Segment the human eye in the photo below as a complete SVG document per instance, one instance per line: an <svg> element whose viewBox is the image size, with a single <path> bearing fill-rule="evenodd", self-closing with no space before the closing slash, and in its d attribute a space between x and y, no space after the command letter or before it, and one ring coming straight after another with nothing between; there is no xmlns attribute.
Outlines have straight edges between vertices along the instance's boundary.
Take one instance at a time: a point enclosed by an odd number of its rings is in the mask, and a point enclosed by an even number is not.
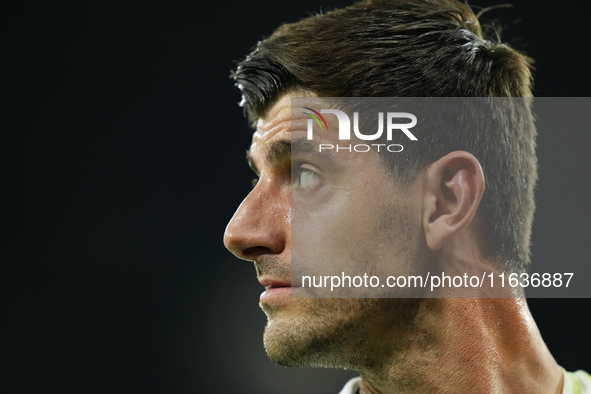
<svg viewBox="0 0 591 394"><path fill-rule="evenodd" d="M295 180L294 185L298 190L310 190L318 186L321 182L321 178L318 173L313 170L309 168L304 166L300 166L297 170L297 176Z"/></svg>

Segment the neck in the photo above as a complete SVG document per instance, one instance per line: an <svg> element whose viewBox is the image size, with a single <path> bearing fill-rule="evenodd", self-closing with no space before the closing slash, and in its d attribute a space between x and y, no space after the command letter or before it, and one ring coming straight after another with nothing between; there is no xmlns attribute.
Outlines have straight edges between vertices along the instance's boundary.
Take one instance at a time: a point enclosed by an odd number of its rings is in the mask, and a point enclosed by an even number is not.
<svg viewBox="0 0 591 394"><path fill-rule="evenodd" d="M400 333L395 337L386 332L379 345L384 349L405 349L390 353L386 362L375 364L370 368L360 368L359 372L363 378L361 394L378 393L456 393L469 391L473 393L502 393L511 392L545 394L562 393L562 374L542 339L524 299L514 298L497 299L489 298L469 299L425 299L412 327L407 334L404 346L400 344Z"/></svg>

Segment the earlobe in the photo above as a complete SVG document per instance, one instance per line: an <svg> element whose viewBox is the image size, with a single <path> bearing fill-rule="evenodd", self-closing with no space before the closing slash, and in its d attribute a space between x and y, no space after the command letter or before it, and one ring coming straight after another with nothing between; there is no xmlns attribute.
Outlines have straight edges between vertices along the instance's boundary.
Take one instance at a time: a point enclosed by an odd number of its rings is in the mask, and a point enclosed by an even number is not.
<svg viewBox="0 0 591 394"><path fill-rule="evenodd" d="M439 250L449 238L468 225L474 217L484 191L485 184L483 172L479 162L472 154L464 151L454 151L429 166L426 173L426 186L423 198L423 218L427 244L431 250Z"/></svg>

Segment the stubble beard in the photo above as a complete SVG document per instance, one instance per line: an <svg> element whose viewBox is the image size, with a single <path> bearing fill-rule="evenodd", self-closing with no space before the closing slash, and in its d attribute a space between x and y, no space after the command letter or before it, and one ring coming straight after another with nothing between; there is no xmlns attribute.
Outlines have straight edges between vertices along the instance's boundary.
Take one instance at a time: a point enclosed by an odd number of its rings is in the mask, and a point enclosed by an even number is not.
<svg viewBox="0 0 591 394"><path fill-rule="evenodd" d="M292 298L289 306L265 304L261 306L268 319L264 334L264 346L269 357L279 365L294 367L308 366L313 367L349 369L359 371L376 371L386 368L393 363L403 363L415 337L413 333L417 328L416 324L423 299L415 298ZM416 238L420 229L412 215L412 211L398 200L378 211L384 215L376 223L372 236L376 246L374 255L365 250L352 257L355 261L363 261L370 270L384 267L372 267L368 262L379 260L379 245L394 244L399 254L392 257L400 263L406 262L406 266L416 268L421 258Z"/></svg>
<svg viewBox="0 0 591 394"><path fill-rule="evenodd" d="M299 299L299 314L287 313L268 305L262 307L268 317L268 322L265 328L264 343L268 356L279 365L294 367L308 366L312 367L348 369L357 371L370 370L378 370L384 367L386 362L392 363L403 358L414 329L414 322L421 303L421 299ZM388 333L396 332L396 342L393 347Z"/></svg>

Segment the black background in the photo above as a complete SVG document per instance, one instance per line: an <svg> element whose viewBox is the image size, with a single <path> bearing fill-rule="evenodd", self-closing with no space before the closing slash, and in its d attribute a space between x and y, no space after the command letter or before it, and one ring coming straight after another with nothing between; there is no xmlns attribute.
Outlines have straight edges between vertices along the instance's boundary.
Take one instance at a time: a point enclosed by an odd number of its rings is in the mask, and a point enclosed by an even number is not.
<svg viewBox="0 0 591 394"><path fill-rule="evenodd" d="M0 3L0 144L2 164L2 246L0 254L0 393L194 393L199 392L336 393L352 372L279 368L265 358L262 346L263 313L257 308L261 288L249 263L236 260L222 247L223 228L249 189L251 175L243 157L251 136L237 103L241 98L229 77L230 70L262 36L270 34L281 22L295 21L312 11L350 4L335 0L284 2L258 0L245 2L15 1ZM533 239L534 259L559 265L566 261L589 262L588 134L557 130L539 136L540 179ZM505 40L536 58L536 96L589 96L591 82L587 26L591 8L588 2L565 0L546 7L539 1L514 0L514 9L490 11L483 20L503 19ZM591 370L589 332L590 300L530 300L530 306L550 349L564 368ZM493 5L492 1L478 0L480 6Z"/></svg>

